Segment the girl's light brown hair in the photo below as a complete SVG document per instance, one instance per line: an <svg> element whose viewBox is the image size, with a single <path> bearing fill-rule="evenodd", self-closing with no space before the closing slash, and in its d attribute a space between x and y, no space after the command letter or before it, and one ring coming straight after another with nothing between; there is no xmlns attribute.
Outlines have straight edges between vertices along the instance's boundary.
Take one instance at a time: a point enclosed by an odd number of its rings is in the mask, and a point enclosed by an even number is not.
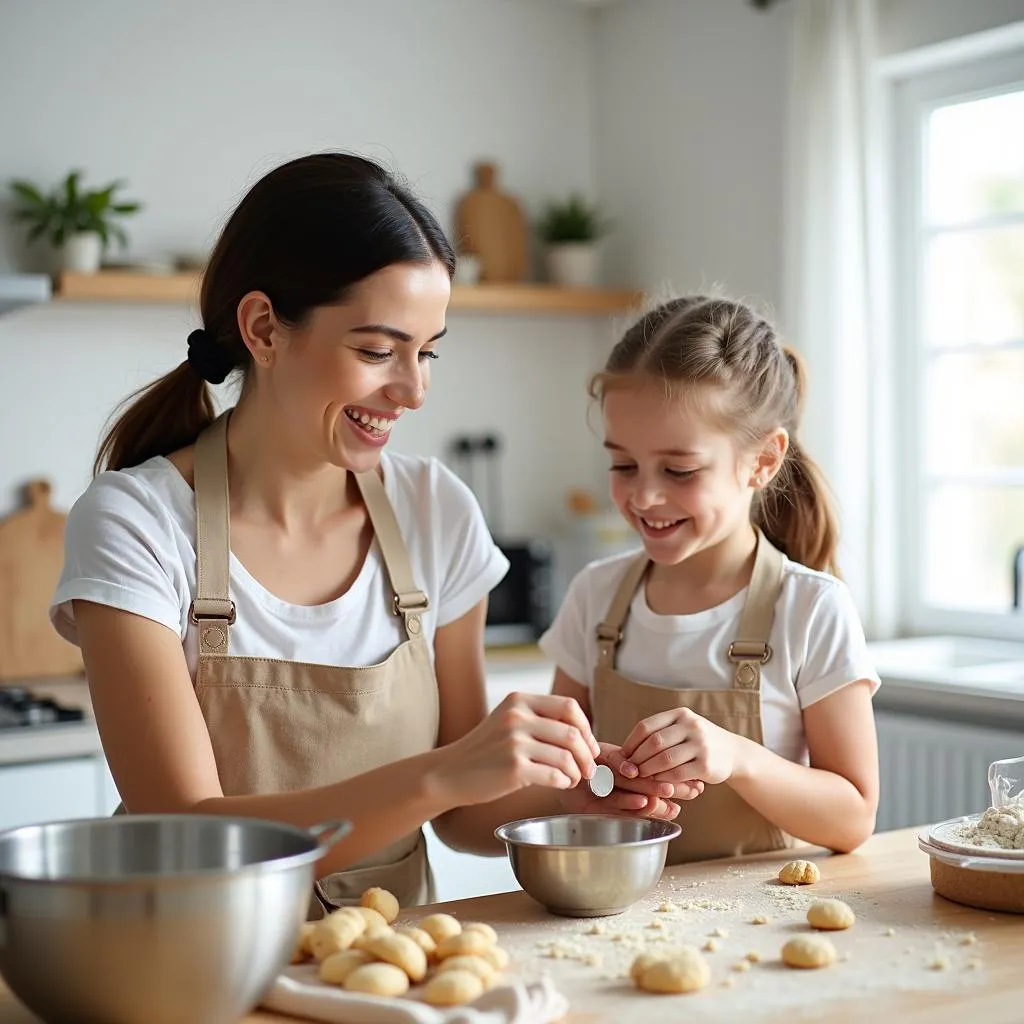
<svg viewBox="0 0 1024 1024"><path fill-rule="evenodd" d="M796 352L780 344L773 325L743 303L697 295L673 299L647 313L631 326L613 349L604 368L590 380L589 394L600 402L609 388L648 379L664 383L673 394L702 399L701 406L745 450L757 449L772 431L782 426L789 433L789 446L781 470L764 490L755 492L751 519L775 545L791 559L810 568L837 574L838 523L824 476L797 439L806 383L804 368Z"/></svg>

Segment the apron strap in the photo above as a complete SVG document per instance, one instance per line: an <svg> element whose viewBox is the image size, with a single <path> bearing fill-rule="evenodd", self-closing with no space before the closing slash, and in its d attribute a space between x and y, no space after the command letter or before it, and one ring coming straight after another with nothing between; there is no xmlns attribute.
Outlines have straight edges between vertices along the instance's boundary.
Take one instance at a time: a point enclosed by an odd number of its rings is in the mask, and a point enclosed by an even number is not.
<svg viewBox="0 0 1024 1024"><path fill-rule="evenodd" d="M614 669L616 651L623 638L622 627L626 619L632 599L650 563L650 558L644 553L640 553L628 566L605 617L595 629L598 645L598 667Z"/></svg>
<svg viewBox="0 0 1024 1024"><path fill-rule="evenodd" d="M229 410L219 416L197 438L194 454L194 485L196 512L197 588L189 612L190 621L198 627L199 655L227 656L229 645L229 627L236 619L235 605L229 598L229 565L230 549L226 428Z"/></svg>
<svg viewBox="0 0 1024 1024"><path fill-rule="evenodd" d="M737 690L760 690L761 666L770 660L773 652L769 643L776 605L782 585L783 569L783 556L757 528L758 541L752 574L738 629L739 637L728 646L728 657L735 665L733 685Z"/></svg>
<svg viewBox="0 0 1024 1024"><path fill-rule="evenodd" d="M354 474L371 521L394 596L394 613L402 615L407 637L411 640L422 633L421 615L429 608L429 597L416 586L407 548L392 506L380 477L375 471Z"/></svg>

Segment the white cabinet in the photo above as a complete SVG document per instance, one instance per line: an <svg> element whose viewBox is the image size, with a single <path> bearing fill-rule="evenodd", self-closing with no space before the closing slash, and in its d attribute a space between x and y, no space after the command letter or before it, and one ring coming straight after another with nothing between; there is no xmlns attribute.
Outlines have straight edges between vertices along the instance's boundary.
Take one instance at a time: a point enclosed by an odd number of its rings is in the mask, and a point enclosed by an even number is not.
<svg viewBox="0 0 1024 1024"><path fill-rule="evenodd" d="M35 763L5 765L0 768L0 830L36 823L97 816L101 814L101 797L106 766L102 756L92 755L81 757Z"/></svg>

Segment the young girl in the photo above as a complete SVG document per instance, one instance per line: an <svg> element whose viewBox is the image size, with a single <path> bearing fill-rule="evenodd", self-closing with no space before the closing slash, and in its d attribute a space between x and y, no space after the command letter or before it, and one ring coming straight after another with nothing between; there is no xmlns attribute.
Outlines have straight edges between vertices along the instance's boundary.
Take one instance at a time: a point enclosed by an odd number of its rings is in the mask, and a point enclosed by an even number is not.
<svg viewBox="0 0 1024 1024"><path fill-rule="evenodd" d="M554 693L577 698L602 743L622 746L610 759L622 778L668 781L686 803L679 821L684 831L670 851L670 863L783 848L794 838L840 851L852 851L873 832L878 794L877 753L871 699L879 684L848 589L834 576L837 529L820 473L796 440L804 381L795 355L780 345L771 325L742 304L697 296L670 301L641 318L617 344L589 391L601 403L614 503L642 540L643 552L593 562L576 577L541 647L557 664Z"/></svg>

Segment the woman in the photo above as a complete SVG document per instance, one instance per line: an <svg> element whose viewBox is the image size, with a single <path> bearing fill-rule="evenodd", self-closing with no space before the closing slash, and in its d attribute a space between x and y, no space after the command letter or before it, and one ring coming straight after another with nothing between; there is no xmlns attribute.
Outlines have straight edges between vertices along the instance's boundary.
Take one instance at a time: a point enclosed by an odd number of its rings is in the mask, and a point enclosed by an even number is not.
<svg viewBox="0 0 1024 1024"><path fill-rule="evenodd" d="M200 303L203 327L189 335L187 360L139 394L102 442L94 481L69 513L65 564L50 614L60 634L81 647L104 751L128 813L200 812L275 819L306 827L328 818L348 818L354 830L319 863L318 906L354 899L370 884L387 887L405 906L430 900L431 882L420 825L434 820L441 839L464 850L494 851L493 827L522 813L554 811L603 756L577 703L567 697L514 695L486 716L482 638L487 595L508 568L468 490L437 461L382 454L395 421L421 407L442 336L456 257L427 208L377 165L352 155L324 154L294 159L254 185L228 221L204 276ZM613 797L620 808L671 817L678 809L652 795L669 789L647 781ZM210 389L235 372L242 380L235 408L216 417ZM566 798L576 810L589 806L585 785Z"/></svg>

